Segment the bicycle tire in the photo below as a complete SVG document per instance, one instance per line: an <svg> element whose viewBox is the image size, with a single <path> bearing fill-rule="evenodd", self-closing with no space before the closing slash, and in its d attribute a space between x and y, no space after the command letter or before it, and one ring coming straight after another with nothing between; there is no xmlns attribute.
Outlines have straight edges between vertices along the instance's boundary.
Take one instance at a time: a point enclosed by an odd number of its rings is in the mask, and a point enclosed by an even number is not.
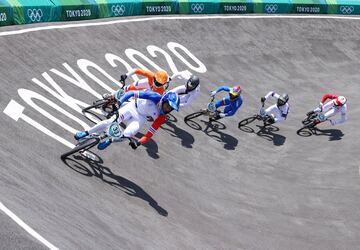
<svg viewBox="0 0 360 250"><path fill-rule="evenodd" d="M99 114L92 109L102 109L103 106L108 104L109 102L110 101L106 99L102 99L94 102L93 105L91 105L83 109L82 108L82 112L87 119L93 123L96 124L100 121L108 119L107 116ZM87 115L88 114L89 114L99 120L99 121L97 121Z"/></svg>
<svg viewBox="0 0 360 250"><path fill-rule="evenodd" d="M100 138L96 137L92 137L88 139L81 142L74 147L74 148L67 152L61 155L61 159L64 159L69 156L80 151L81 150L88 150L96 145L100 142Z"/></svg>
<svg viewBox="0 0 360 250"><path fill-rule="evenodd" d="M245 126L251 123L257 119L257 116L251 116L253 117L249 117L242 120L238 123L238 128L243 127L241 126Z"/></svg>
<svg viewBox="0 0 360 250"><path fill-rule="evenodd" d="M205 114L204 113L203 111L199 111L188 115L183 119L186 120L191 120L198 117Z"/></svg>

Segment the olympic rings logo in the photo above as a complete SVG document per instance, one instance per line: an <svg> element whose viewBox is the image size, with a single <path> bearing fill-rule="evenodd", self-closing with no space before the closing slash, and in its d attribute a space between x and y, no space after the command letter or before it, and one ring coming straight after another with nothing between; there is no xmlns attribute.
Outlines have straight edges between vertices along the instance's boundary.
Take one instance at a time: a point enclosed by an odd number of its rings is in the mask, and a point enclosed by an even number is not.
<svg viewBox="0 0 360 250"><path fill-rule="evenodd" d="M340 6L340 11L344 14L351 14L354 10L354 6Z"/></svg>
<svg viewBox="0 0 360 250"><path fill-rule="evenodd" d="M28 17L29 17L32 22L40 22L42 17L43 17L43 13L41 9L28 9L27 12Z"/></svg>
<svg viewBox="0 0 360 250"><path fill-rule="evenodd" d="M126 9L124 5L120 5L116 4L117 5L112 5L111 9L113 14L115 15L113 16L120 16L124 15Z"/></svg>
<svg viewBox="0 0 360 250"><path fill-rule="evenodd" d="M278 8L277 4L267 4L265 7L266 12L269 13L276 13L278 9Z"/></svg>
<svg viewBox="0 0 360 250"><path fill-rule="evenodd" d="M193 3L195 4L191 4L191 8L194 13L201 13L203 12L205 7L204 4Z"/></svg>

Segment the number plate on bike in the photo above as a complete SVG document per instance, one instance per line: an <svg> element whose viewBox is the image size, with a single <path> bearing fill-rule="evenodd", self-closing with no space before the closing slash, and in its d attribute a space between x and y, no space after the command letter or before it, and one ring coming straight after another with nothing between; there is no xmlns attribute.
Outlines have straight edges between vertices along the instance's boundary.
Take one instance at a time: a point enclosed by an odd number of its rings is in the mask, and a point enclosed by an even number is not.
<svg viewBox="0 0 360 250"><path fill-rule="evenodd" d="M264 117L266 114L265 109L263 108L261 108L259 112L260 116Z"/></svg>
<svg viewBox="0 0 360 250"><path fill-rule="evenodd" d="M216 111L216 108L214 103L212 102L208 104L207 107L207 109L210 110L208 111L212 113Z"/></svg>
<svg viewBox="0 0 360 250"><path fill-rule="evenodd" d="M123 131L122 129L117 122L113 122L108 128L107 130L107 134L111 137L117 139L121 138L123 135Z"/></svg>
<svg viewBox="0 0 360 250"><path fill-rule="evenodd" d="M322 122L326 120L325 115L323 114L319 114L318 117L318 119Z"/></svg>

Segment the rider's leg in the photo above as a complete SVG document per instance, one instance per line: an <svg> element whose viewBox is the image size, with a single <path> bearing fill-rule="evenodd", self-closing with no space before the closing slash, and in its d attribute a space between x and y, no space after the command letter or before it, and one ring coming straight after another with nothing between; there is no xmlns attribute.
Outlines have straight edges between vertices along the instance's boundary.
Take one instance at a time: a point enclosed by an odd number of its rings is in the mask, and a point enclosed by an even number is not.
<svg viewBox="0 0 360 250"><path fill-rule="evenodd" d="M135 104L131 103L129 103L129 104L122 107L119 111L119 117L117 121L119 123L120 123L127 120L132 117L132 109L137 108L135 108ZM113 122L113 118L109 118L109 119L101 121L91 128L89 129L88 133L94 133L105 130L107 126L108 126Z"/></svg>
<svg viewBox="0 0 360 250"><path fill-rule="evenodd" d="M124 136L130 138L136 135L140 129L144 124L146 120L146 118L140 115L136 117L133 117L129 120L126 128L124 131Z"/></svg>
<svg viewBox="0 0 360 250"><path fill-rule="evenodd" d="M338 112L335 108L331 108L333 109L328 110L324 115L326 119L327 119L337 114Z"/></svg>

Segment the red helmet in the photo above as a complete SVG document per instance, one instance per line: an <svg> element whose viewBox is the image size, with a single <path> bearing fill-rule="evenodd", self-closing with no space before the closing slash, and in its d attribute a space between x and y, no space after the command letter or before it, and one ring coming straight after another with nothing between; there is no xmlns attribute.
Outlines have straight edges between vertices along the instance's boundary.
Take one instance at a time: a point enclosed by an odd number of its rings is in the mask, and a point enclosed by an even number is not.
<svg viewBox="0 0 360 250"><path fill-rule="evenodd" d="M235 100L236 99L240 96L241 92L241 88L238 84L237 86L235 86L231 89L229 93L230 97L231 100Z"/></svg>
<svg viewBox="0 0 360 250"><path fill-rule="evenodd" d="M347 101L347 99L343 96L338 96L337 98L333 100L334 105L337 106L343 106Z"/></svg>

